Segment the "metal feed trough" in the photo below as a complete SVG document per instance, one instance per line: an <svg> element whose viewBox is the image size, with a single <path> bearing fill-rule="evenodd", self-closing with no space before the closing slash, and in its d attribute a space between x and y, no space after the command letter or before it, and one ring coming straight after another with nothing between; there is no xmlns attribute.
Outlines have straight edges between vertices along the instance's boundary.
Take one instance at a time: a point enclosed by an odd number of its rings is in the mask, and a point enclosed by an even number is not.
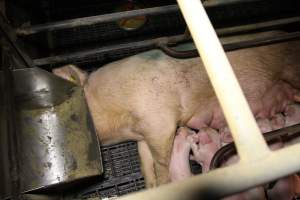
<svg viewBox="0 0 300 200"><path fill-rule="evenodd" d="M12 99L4 98L9 96L9 92L3 88L8 85L5 82L5 74L1 73L1 86L4 99L1 103L2 112L1 119L1 149L0 164L2 168L1 181L1 192L4 197L9 197L17 195L12 193L18 191L19 194L31 193L35 191L56 190L69 187L78 181L81 181L99 176L103 172L99 145L84 96L82 88L55 76L49 72L36 68L27 68L12 71L12 77L14 88ZM15 111L4 109L9 107L11 102L15 103ZM8 120L12 120L12 115L14 119L14 124L9 124Z"/></svg>

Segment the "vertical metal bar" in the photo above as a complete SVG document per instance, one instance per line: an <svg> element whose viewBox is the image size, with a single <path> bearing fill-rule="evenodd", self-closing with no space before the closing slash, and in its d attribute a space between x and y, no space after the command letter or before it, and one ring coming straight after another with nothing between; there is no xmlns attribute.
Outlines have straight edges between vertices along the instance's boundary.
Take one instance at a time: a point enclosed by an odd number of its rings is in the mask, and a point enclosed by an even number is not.
<svg viewBox="0 0 300 200"><path fill-rule="evenodd" d="M32 60L19 46L16 42L16 40L14 37L14 32L10 26L7 23L2 13L0 11L0 31L3 36L12 49L17 55L25 65L26 67L31 68L29 67L34 67L34 64Z"/></svg>
<svg viewBox="0 0 300 200"><path fill-rule="evenodd" d="M180 8L182 12L203 62L224 113L227 122L229 126L237 148L238 153L240 156L241 161L258 159L258 156L265 156L270 153L270 152L257 125L254 117L239 84L215 31L205 11L201 1L197 0L177 0Z"/></svg>
<svg viewBox="0 0 300 200"><path fill-rule="evenodd" d="M17 132L15 122L16 122L15 113L14 89L13 72L13 67L9 66L9 64L6 60L6 56L2 54L2 64L4 63L3 67L2 65L4 77L4 90L5 94L3 94L4 96L6 114L7 130L8 137L9 157L10 176L11 180L11 191L12 199L20 199L19 195L20 189L19 176L18 153L17 136Z"/></svg>

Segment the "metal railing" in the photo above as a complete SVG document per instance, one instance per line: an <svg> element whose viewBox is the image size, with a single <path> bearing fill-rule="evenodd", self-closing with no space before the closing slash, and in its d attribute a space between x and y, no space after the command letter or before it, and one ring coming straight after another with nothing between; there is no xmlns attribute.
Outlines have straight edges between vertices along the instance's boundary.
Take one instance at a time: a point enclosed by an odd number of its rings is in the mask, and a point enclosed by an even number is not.
<svg viewBox="0 0 300 200"><path fill-rule="evenodd" d="M168 5L164 6L149 8L134 10L115 13L100 15L93 16L80 18L60 21L25 27L18 28L15 32L19 35L29 35L41 32L50 31L54 31L71 28L86 26L107 22L118 21L116 20L126 19L139 16L148 15L155 15L165 13L176 12L180 11L177 5ZM260 1L262 0L209 0L204 2L205 7L212 7L240 3Z"/></svg>
<svg viewBox="0 0 300 200"><path fill-rule="evenodd" d="M208 73L229 125L239 154L241 158L240 163L221 169L217 169L206 174L193 177L183 182L170 184L157 188L123 197L121 199L168 199L172 200L205 197L209 198L211 196L220 197L242 191L248 188L265 183L296 172L300 170L300 156L295 156L298 152L300 155L300 145L296 145L272 152L268 148L259 130L252 114L221 45L200 1L198 0L178 0L179 5L187 22L196 45L205 64ZM18 29L17 33L25 35L43 31L49 30L48 24L44 24L25 28ZM10 44L23 58L23 62L30 66L37 63L26 57L26 54L19 50L14 39L8 35L7 40L15 42ZM65 25L57 24L58 29L64 29L70 27L70 23L65 23ZM225 2L235 3L241 0L228 0ZM215 2L224 3L224 0L206 1L209 2ZM179 8L174 7L169 7L171 11ZM91 25L86 23L80 24L78 26ZM2 31L8 27L1 26ZM138 11L128 11L136 14ZM99 23L100 17L94 23ZM5 24L2 19L0 24ZM300 19L295 18L293 20L297 21ZM217 56L220 59L213 59ZM131 18L136 15L130 15ZM201 24L201 27L195 24ZM226 78L226 82L222 81ZM231 99L235 99L234 103ZM272 166L272 170L268 169ZM112 20L117 20L117 17ZM230 96L227 92L230 91ZM232 94L236 95L233 98ZM120 19L125 17L123 15Z"/></svg>
<svg viewBox="0 0 300 200"><path fill-rule="evenodd" d="M269 149L260 131L235 75L218 38L202 5L199 0L177 0L183 14L212 84L232 134L240 160L237 164L223 168L214 170L206 174L196 176L181 182L175 183L124 197L120 200L151 199L177 200L186 199L215 199L241 191L288 175L296 172L300 170L300 156L294 156L300 153L300 144L288 147L272 152Z"/></svg>
<svg viewBox="0 0 300 200"><path fill-rule="evenodd" d="M54 64L71 62L89 57L96 55L104 55L112 52L121 50L126 49L134 49L143 48L149 50L158 47L158 44L168 46L169 43L176 43L183 42L189 39L183 35L178 35L176 36L164 37L146 40L134 42L123 44L113 45L91 49L83 50L79 52L74 52L66 54L34 59L33 63L37 66L49 65ZM231 27L226 28L216 29L218 36L224 36L237 34L241 33L245 33L249 31L271 30L289 25L296 23L300 23L300 17L292 17L290 18L280 19L263 22ZM232 43L233 44L224 44L228 47L224 47L226 51L229 50L235 50L240 48L244 48L251 47L261 44L268 44L277 42L281 42L293 39L296 39L300 37L299 31L294 33L287 33L277 36L255 40L250 40Z"/></svg>

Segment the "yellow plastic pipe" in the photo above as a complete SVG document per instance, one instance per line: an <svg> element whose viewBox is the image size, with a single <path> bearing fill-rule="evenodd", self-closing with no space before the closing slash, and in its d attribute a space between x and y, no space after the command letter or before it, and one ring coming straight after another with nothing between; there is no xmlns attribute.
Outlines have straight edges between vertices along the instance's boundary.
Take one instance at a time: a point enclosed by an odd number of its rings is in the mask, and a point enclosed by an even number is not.
<svg viewBox="0 0 300 200"><path fill-rule="evenodd" d="M254 160L266 156L270 152L265 142L258 126L248 104L230 64L214 29L210 21L200 0L178 0L178 3L195 43L214 89L217 96L236 145L239 156L240 154L241 161Z"/></svg>

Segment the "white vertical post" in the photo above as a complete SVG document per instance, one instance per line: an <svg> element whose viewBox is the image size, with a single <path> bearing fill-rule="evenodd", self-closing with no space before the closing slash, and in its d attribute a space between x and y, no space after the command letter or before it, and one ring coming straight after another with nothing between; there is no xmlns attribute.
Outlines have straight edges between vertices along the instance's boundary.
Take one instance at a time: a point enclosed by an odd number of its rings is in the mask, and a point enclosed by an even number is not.
<svg viewBox="0 0 300 200"><path fill-rule="evenodd" d="M247 102L225 53L221 44L212 25L200 0L177 0L186 22L188 26L202 60L219 101L230 129L237 148L238 153L240 156L241 161L257 159L259 157L264 156L270 152L257 125L254 117Z"/></svg>

